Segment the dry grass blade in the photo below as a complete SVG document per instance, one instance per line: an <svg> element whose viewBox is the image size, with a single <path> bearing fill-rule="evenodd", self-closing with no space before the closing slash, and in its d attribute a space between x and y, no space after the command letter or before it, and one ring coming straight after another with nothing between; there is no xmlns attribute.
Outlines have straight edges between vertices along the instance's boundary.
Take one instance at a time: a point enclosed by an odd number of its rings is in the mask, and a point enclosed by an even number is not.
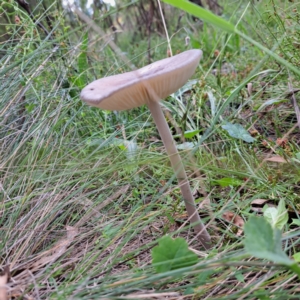
<svg viewBox="0 0 300 300"><path fill-rule="evenodd" d="M273 155L275 156L265 158L264 161L272 162L281 163L287 163L286 159L285 159L282 157L278 155Z"/></svg>
<svg viewBox="0 0 300 300"><path fill-rule="evenodd" d="M65 253L69 245L73 242L75 237L78 233L78 229L75 227L70 226L66 226L67 234L68 235L56 243L57 244L50 249L40 254L42 257L31 266L32 272L33 272L49 263L53 262L56 260Z"/></svg>
<svg viewBox="0 0 300 300"><path fill-rule="evenodd" d="M122 187L111 196L109 197L98 205L99 206L94 207L90 213L85 214L82 218L76 225L77 229L78 228L84 224L87 221L93 217L100 218L101 218L101 216L100 211L104 208L110 204L122 195L125 195L128 190L130 186L129 184ZM92 207L93 205L93 203L87 199L87 204ZM90 208L86 208L87 211Z"/></svg>
<svg viewBox="0 0 300 300"><path fill-rule="evenodd" d="M157 1L115 1L115 6L104 1L101 7L90 1L76 1L76 8L66 5L67 1L27 1L36 23L27 12L21 13L18 1L2 1L0 5L0 192L0 299L216 299L300 299L299 281L292 271L272 262L272 257L264 259L245 256L243 224L252 214L262 219L265 207L278 209L278 199L285 199L289 219L283 231L282 250L292 259L299 250L299 223L300 97L299 78L283 66L300 66L300 37L297 33L299 14L293 1L241 1L234 8L224 0L224 13L238 29L255 41L260 40L275 53L278 65L270 55L236 35L227 34L160 1L171 41L167 41ZM198 252L200 244L190 227L175 177L169 180L172 170L146 106L125 113L94 110L81 104L78 93L91 80L141 67L166 57L167 43L172 44L174 54L193 48L201 48L204 58L189 84L162 103L174 138L180 145L180 153L184 156L196 206L212 237L214 250ZM154 268L151 252L161 237L171 232L187 240L190 250L198 255L198 264L158 274ZM240 124L256 140L250 144L229 136L221 127L226 121ZM253 235L253 245L257 242L258 230ZM43 24L49 34L39 28L38 23ZM5 266L9 266L9 272L1 272ZM281 65L283 59L290 63Z"/></svg>
<svg viewBox="0 0 300 300"><path fill-rule="evenodd" d="M157 293L147 293L146 291L143 293L136 293L130 294L124 297L119 298L122 299L170 299L175 299L177 300L184 299L184 297L180 297L180 294L175 292Z"/></svg>
<svg viewBox="0 0 300 300"><path fill-rule="evenodd" d="M78 229L74 227L70 226L66 226L67 233L65 237L59 240L52 248L41 253L32 261L30 261L25 265L20 266L22 269L20 273L12 277L12 282L10 285L11 292L14 297L19 297L24 294L24 292L29 284L34 283L36 286L36 277L38 272L44 272L44 268L48 267L66 253L68 247L74 240L78 233ZM31 299L29 297L25 299ZM0 300L2 300L1 296Z"/></svg>
<svg viewBox="0 0 300 300"><path fill-rule="evenodd" d="M66 226L67 233L65 237L61 239L53 246L50 249L40 253L34 260L33 262L29 262L27 265L23 266L26 269L23 271L14 278L20 280L20 279L28 276L28 271L32 273L36 272L46 266L54 262L63 255L64 255L67 250L68 246L73 242L75 238L78 233L78 229L75 227L70 226Z"/></svg>

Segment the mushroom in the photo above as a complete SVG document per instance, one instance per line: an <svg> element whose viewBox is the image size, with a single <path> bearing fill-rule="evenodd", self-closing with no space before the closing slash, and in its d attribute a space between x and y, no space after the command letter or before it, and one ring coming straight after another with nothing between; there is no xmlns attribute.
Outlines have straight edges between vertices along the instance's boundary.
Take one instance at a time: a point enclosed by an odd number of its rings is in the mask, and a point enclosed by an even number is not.
<svg viewBox="0 0 300 300"><path fill-rule="evenodd" d="M211 247L211 240L209 235L199 216L184 167L168 125L164 117L159 101L165 98L176 91L185 84L194 73L202 55L202 51L194 49L186 51L172 57L160 60L137 70L103 78L95 81L86 86L81 92L80 98L88 104L106 110L113 110L117 111L135 108L146 104L149 108L165 147L172 166L177 178L182 193L189 219L203 246L207 249Z"/></svg>

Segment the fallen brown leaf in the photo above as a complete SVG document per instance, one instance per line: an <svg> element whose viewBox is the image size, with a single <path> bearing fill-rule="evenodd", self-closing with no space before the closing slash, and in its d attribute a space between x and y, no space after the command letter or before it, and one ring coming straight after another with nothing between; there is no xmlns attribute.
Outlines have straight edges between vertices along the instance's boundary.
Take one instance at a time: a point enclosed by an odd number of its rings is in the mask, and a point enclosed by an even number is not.
<svg viewBox="0 0 300 300"><path fill-rule="evenodd" d="M285 138L277 138L276 142L277 146L279 146L283 148L285 148L287 146L288 140Z"/></svg>
<svg viewBox="0 0 300 300"><path fill-rule="evenodd" d="M256 199L252 201L251 204L252 205L263 205L269 201L268 199Z"/></svg>
<svg viewBox="0 0 300 300"><path fill-rule="evenodd" d="M230 211L226 211L228 212L224 212L222 216L225 220L232 223L238 227L239 227L237 232L236 234L237 236L241 236L243 232L244 221L242 217L241 217L235 213Z"/></svg>
<svg viewBox="0 0 300 300"><path fill-rule="evenodd" d="M287 161L282 157L278 155L273 156L268 158L265 158L264 161L274 162L281 163L287 163Z"/></svg>
<svg viewBox="0 0 300 300"><path fill-rule="evenodd" d="M256 199L251 202L251 210L258 213L262 213L263 212L263 208L266 204L270 207L275 207L277 206L272 203L272 200L266 199Z"/></svg>

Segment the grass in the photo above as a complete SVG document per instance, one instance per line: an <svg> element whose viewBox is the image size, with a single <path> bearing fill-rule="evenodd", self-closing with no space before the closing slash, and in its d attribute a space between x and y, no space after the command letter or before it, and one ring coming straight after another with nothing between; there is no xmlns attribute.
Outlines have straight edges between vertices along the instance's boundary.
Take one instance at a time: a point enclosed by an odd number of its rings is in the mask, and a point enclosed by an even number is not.
<svg viewBox="0 0 300 300"><path fill-rule="evenodd" d="M116 56L97 34L90 31L92 42L87 52L84 47L86 24L69 25L68 20L60 11L55 14L55 36L48 40L25 13L7 0L4 8L19 15L21 22L6 24L11 39L1 44L0 84L1 88L0 115L0 247L1 267L9 265L10 275L7 290L12 299L157 299L294 299L299 297L298 279L295 273L269 259L257 259L248 255L244 247L244 232L239 233L234 219L228 217L228 211L238 216L245 223L254 213L262 217L263 205L253 200L264 199L271 205L277 205L280 199L284 199L288 209L289 219L283 230L282 248L290 257L299 252L299 226L292 223L292 219L299 220L299 168L300 154L297 106L292 100L292 88L298 100L299 75L238 35L231 35L206 23L193 22L188 14L182 18L179 31L174 31L175 25L170 21L169 32L174 53L185 49L184 42L186 35L190 36L190 47L202 47L204 58L195 76L195 84L183 96L171 97L164 103L173 113L168 117L178 144L193 143L194 147L182 150L196 201L201 207L200 211L214 242L214 248L209 252L202 251L187 223L183 203L161 142L146 109L142 108L120 113L105 112L83 105L79 99L81 80L89 82L96 78L129 70L120 57ZM224 9L223 18L237 25L241 32L272 51L288 63L299 69L299 13L295 4L284 1L263 2L247 7L241 0L234 14L230 14L232 2L223 1ZM151 250L164 234L183 237L199 258L197 265L157 274L151 263ZM118 46L138 68L147 62L145 41L135 44L129 43L125 32L120 33ZM241 124L256 140L252 144L233 138L222 127L226 122ZM167 43L164 37L153 33L152 59L157 60L166 56ZM200 130L192 138L182 138L180 131ZM85 58L87 66L84 76L78 73ZM172 14L179 15L179 10L166 11L166 20ZM190 161L190 151L195 159Z"/></svg>

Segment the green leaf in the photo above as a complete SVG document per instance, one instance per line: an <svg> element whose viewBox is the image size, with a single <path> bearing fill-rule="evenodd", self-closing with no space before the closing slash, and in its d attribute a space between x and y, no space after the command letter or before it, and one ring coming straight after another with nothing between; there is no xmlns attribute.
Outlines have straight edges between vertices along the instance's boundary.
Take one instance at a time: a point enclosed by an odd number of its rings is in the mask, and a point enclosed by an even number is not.
<svg viewBox="0 0 300 300"><path fill-rule="evenodd" d="M207 283L211 276L219 271L218 269L212 269L214 270L208 269L210 270L202 270L197 276L197 282L199 285L203 285L203 284Z"/></svg>
<svg viewBox="0 0 300 300"><path fill-rule="evenodd" d="M223 187L234 186L239 186L243 184L243 181L240 180L235 178L223 178L221 179L212 181L215 183Z"/></svg>
<svg viewBox="0 0 300 300"><path fill-rule="evenodd" d="M267 293L265 289L261 288L261 289L254 291L253 295L255 296L255 300L257 298L259 300L269 300L271 299L270 296L266 295Z"/></svg>
<svg viewBox="0 0 300 300"><path fill-rule="evenodd" d="M277 208L273 207L268 207L265 209L264 210L264 216L269 223L270 223L273 228L283 229L284 225L286 225L288 221L288 213L286 209L284 200L282 198L279 202L278 206Z"/></svg>
<svg viewBox="0 0 300 300"><path fill-rule="evenodd" d="M184 133L184 137L188 139L192 138L198 134L199 132L200 134L200 130L192 130L188 131L185 131ZM174 138L180 138L181 136L181 134L176 134L178 135L174 135Z"/></svg>
<svg viewBox="0 0 300 300"><path fill-rule="evenodd" d="M295 225L300 226L300 219L292 219L292 221L291 225Z"/></svg>
<svg viewBox="0 0 300 300"><path fill-rule="evenodd" d="M188 249L188 244L183 238L179 238L173 239L169 236L165 236L159 240L159 245L153 248L151 253L152 257L152 264L155 269L157 273L161 273L177 269L194 265L198 262L198 258L196 254Z"/></svg>
<svg viewBox="0 0 300 300"><path fill-rule="evenodd" d="M281 238L281 233L277 228L272 228L269 222L264 218L262 218L251 216L248 222L244 225L245 238L244 242L245 250L251 255L255 256L255 257L269 260L282 265L291 266L295 263L282 251Z"/></svg>
<svg viewBox="0 0 300 300"><path fill-rule="evenodd" d="M294 254L293 257L295 261L299 263L300 261L300 252L298 252Z"/></svg>
<svg viewBox="0 0 300 300"><path fill-rule="evenodd" d="M81 51L78 57L78 61L77 62L78 66L78 70L79 74L74 81L74 84L80 88L81 89L87 84L87 80L86 71L89 69L87 57L88 43L88 32L86 32L83 37L83 39L82 43L80 47L80 51Z"/></svg>
<svg viewBox="0 0 300 300"><path fill-rule="evenodd" d="M188 138L192 138L197 135L200 131L201 130L190 130L192 131L188 131L184 132L184 137L188 139Z"/></svg>
<svg viewBox="0 0 300 300"><path fill-rule="evenodd" d="M25 108L28 113L30 113L34 110L35 106L35 104L34 103L30 103L30 104L25 105Z"/></svg>
<svg viewBox="0 0 300 300"><path fill-rule="evenodd" d="M199 18L220 28L221 29L226 31L230 33L234 33L235 29L234 25L218 16L203 8L191 2L184 0L178 1L180 0L163 0L163 2L170 4L175 7L179 8Z"/></svg>
<svg viewBox="0 0 300 300"><path fill-rule="evenodd" d="M267 48L239 30L235 26L229 22L219 17L197 5L187 1L188 0L162 0L166 3L171 4L171 5L189 13L192 15L197 17L207 22L220 28L221 29L230 33L235 33L270 56L278 62L286 67L290 70L299 75L300 75L300 70L295 66L277 54L273 51Z"/></svg>
<svg viewBox="0 0 300 300"><path fill-rule="evenodd" d="M239 272L235 273L235 275L236 279L240 282L245 283L245 279L242 273L240 272Z"/></svg>
<svg viewBox="0 0 300 300"><path fill-rule="evenodd" d="M200 49L201 45L198 40L191 36L190 37L190 41L192 48L196 49Z"/></svg>
<svg viewBox="0 0 300 300"><path fill-rule="evenodd" d="M286 67L290 70L299 75L300 75L300 71L298 67L295 66L277 54L273 51L267 48L261 44L257 42L242 32L235 28L235 33L236 33L241 37L257 47L273 58L275 60Z"/></svg>
<svg viewBox="0 0 300 300"><path fill-rule="evenodd" d="M246 142L250 143L255 141L255 139L239 124L233 124L228 122L226 125L222 125L222 128L226 130L230 136L235 138L240 139Z"/></svg>
<svg viewBox="0 0 300 300"><path fill-rule="evenodd" d="M187 287L189 288L186 288L183 294L186 295L193 295L194 293L194 289L191 287Z"/></svg>

